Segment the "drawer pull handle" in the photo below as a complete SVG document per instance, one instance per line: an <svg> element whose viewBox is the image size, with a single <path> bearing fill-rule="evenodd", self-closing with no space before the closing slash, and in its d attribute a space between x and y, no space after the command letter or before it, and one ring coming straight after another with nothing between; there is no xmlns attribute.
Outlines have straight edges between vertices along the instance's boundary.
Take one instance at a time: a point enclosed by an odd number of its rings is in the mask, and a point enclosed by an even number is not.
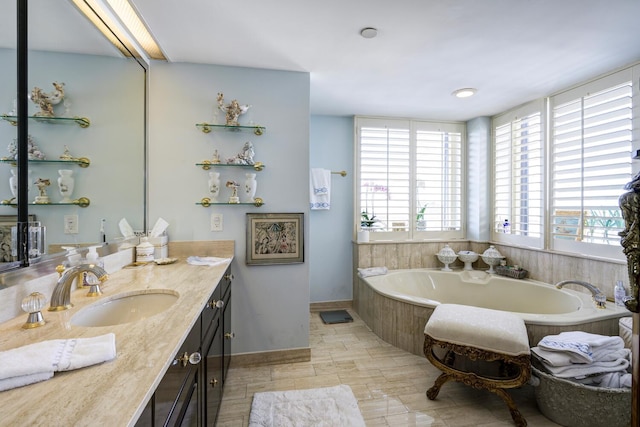
<svg viewBox="0 0 640 427"><path fill-rule="evenodd" d="M195 352L190 355L186 351L183 355L174 360L173 365L180 364L184 367L189 363L193 365L199 364L202 358L201 354L199 352Z"/></svg>
<svg viewBox="0 0 640 427"><path fill-rule="evenodd" d="M232 273L224 275L224 279L229 281L233 281L234 277Z"/></svg>
<svg viewBox="0 0 640 427"><path fill-rule="evenodd" d="M212 386L213 389L218 384L218 380L214 378L210 381L210 385Z"/></svg>
<svg viewBox="0 0 640 427"><path fill-rule="evenodd" d="M226 339L231 339L235 337L235 333L231 332L227 333L225 333L224 336Z"/></svg>
<svg viewBox="0 0 640 427"><path fill-rule="evenodd" d="M213 301L209 301L208 306L210 308L222 308L224 305L224 301L222 300L211 300Z"/></svg>

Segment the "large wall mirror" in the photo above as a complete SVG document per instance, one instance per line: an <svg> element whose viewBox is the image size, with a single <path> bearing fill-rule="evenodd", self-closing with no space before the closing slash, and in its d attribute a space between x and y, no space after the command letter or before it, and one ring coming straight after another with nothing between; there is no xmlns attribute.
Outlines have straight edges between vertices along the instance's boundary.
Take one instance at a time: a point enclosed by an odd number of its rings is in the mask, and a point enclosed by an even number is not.
<svg viewBox="0 0 640 427"><path fill-rule="evenodd" d="M28 0L28 89L30 93L36 87L50 97L57 92L55 84L64 84L64 98L53 106L54 121L34 118L42 109L34 102L28 102L28 134L33 144L28 165L29 190L27 199L29 218L39 222L46 228L47 253L57 252L61 246L88 246L102 243L102 227L108 243L121 236L118 224L124 217L134 230L145 230L145 124L146 72L144 66L136 60L125 56L102 36L69 0ZM10 226L16 219L16 204L25 202L13 198L10 182L17 169L11 162L12 143L17 137L17 128L7 116L0 123L0 199L4 204L0 205L0 261L10 261ZM3 78L0 87L0 114L14 116L17 83L16 60L17 5L15 0L3 6L0 28L0 68ZM73 179L72 191L67 200L61 191L58 177L70 174ZM61 183L69 193L69 181L66 177ZM42 199L43 193L48 197L49 203ZM77 117L83 120L66 120Z"/></svg>

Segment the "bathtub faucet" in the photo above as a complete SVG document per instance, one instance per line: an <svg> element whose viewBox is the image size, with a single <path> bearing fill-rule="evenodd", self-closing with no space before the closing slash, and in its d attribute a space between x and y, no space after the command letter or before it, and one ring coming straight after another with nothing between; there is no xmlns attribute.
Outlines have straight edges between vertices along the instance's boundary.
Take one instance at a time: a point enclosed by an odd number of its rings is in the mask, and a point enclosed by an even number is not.
<svg viewBox="0 0 640 427"><path fill-rule="evenodd" d="M595 286L587 282L575 280L565 280L555 284L556 288L560 289L568 284L575 284L580 285L588 289L592 294L592 296L597 308L606 308L606 296Z"/></svg>

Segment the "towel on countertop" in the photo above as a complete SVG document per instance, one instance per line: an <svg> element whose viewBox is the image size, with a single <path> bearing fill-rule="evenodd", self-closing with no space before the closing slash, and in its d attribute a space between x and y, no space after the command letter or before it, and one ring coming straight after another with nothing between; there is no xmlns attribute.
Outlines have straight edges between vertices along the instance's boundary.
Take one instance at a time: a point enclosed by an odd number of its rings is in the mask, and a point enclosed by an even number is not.
<svg viewBox="0 0 640 427"><path fill-rule="evenodd" d="M111 360L116 357L115 336L112 332L104 335L90 338L61 339L44 341L0 352L0 391L6 390L46 380L52 377L55 372L74 370Z"/></svg>
<svg viewBox="0 0 640 427"><path fill-rule="evenodd" d="M310 174L310 210L329 210L331 204L330 200L331 178L331 171L326 169L316 168L312 168Z"/></svg>
<svg viewBox="0 0 640 427"><path fill-rule="evenodd" d="M605 352L624 348L624 342L620 336L608 336L589 333L581 331L569 331L554 335L545 336L537 345L543 350L561 352L571 356L573 363L590 363L594 361L594 355L597 357Z"/></svg>
<svg viewBox="0 0 640 427"><path fill-rule="evenodd" d="M187 263L193 265L202 265L213 266L222 264L230 259L228 258L210 257L190 256L187 259Z"/></svg>
<svg viewBox="0 0 640 427"><path fill-rule="evenodd" d="M387 274L388 270L386 267L374 267L370 268L358 268L359 275L363 278L369 277L370 276L383 275Z"/></svg>

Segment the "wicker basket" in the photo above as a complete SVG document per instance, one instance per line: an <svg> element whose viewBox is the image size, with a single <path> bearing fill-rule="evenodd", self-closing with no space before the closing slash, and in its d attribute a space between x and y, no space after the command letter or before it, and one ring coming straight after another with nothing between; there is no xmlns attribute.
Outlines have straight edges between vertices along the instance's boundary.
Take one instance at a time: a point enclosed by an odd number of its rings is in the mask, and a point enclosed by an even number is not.
<svg viewBox="0 0 640 427"><path fill-rule="evenodd" d="M506 266L496 266L495 270L497 274L517 279L523 279L528 275L528 271L523 269L515 269L514 267Z"/></svg>
<svg viewBox="0 0 640 427"><path fill-rule="evenodd" d="M540 381L538 385L534 387L536 401L540 410L546 417L563 426L570 427L625 427L630 426L631 418L631 389L619 389L595 387L582 384L550 375L539 370L532 366L532 377L537 377Z"/></svg>

